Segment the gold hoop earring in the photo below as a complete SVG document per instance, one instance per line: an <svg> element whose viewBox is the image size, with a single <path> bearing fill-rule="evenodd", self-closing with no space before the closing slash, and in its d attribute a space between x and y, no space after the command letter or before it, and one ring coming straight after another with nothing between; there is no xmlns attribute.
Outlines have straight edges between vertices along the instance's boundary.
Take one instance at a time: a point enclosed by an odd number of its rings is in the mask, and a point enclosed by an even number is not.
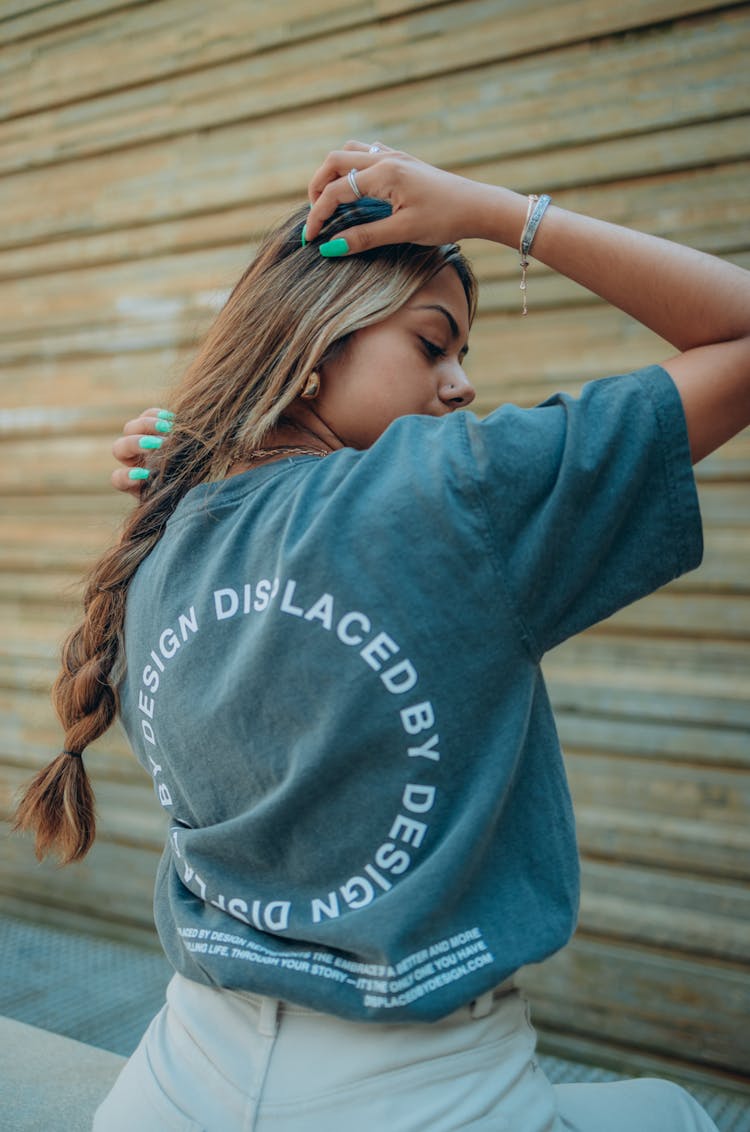
<svg viewBox="0 0 750 1132"><path fill-rule="evenodd" d="M318 395L320 388L320 380L317 371L313 370L310 375L300 395L304 399L315 399Z"/></svg>

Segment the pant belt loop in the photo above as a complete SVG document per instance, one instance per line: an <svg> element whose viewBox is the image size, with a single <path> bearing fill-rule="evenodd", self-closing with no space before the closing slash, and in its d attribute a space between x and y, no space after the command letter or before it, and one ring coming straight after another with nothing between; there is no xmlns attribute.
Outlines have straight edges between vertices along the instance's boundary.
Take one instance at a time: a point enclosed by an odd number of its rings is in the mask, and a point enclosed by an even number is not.
<svg viewBox="0 0 750 1132"><path fill-rule="evenodd" d="M277 1032L280 1003L278 999L262 996L258 1026L258 1031L262 1036L271 1037L275 1037Z"/></svg>
<svg viewBox="0 0 750 1132"><path fill-rule="evenodd" d="M477 998L470 1003L470 1011L472 1019L478 1019L486 1017L491 1013L493 1006L493 991L488 991Z"/></svg>

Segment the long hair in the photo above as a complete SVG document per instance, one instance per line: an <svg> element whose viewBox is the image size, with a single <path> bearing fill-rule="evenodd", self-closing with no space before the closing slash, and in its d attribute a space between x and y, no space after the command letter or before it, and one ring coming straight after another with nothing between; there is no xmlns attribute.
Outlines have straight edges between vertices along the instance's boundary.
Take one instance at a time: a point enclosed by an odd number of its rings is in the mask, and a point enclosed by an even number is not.
<svg viewBox="0 0 750 1132"><path fill-rule="evenodd" d="M464 288L472 321L476 308L476 281L458 246L391 245L335 260L320 257L315 246L303 248L300 235L308 210L302 207L267 235L210 330L173 397L174 429L152 461L150 477L115 546L108 550L90 572L84 589L84 619L63 644L61 669L51 695L64 731L63 751L28 784L16 813L14 829L35 831L38 859L53 850L63 864L85 857L95 837L94 796L80 754L111 725L119 708L113 671L121 652L126 596L135 571L161 538L170 515L186 492L203 481L224 478L233 465L256 450L299 395L312 371L332 358L354 331L389 317L448 263L456 269ZM387 204L367 198L338 208L314 243L322 243L349 226L378 219L391 212Z"/></svg>

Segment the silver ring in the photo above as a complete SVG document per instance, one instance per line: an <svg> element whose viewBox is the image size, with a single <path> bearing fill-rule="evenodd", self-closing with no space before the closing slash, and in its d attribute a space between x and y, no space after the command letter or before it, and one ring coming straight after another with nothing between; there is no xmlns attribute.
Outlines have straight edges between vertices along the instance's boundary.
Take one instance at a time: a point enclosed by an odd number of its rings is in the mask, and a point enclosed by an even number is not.
<svg viewBox="0 0 750 1132"><path fill-rule="evenodd" d="M363 195L358 186L356 179L357 170L353 167L347 175L348 182L357 199L361 199Z"/></svg>
<svg viewBox="0 0 750 1132"><path fill-rule="evenodd" d="M373 144L368 148L368 153L372 154L382 152L382 147L377 144Z"/></svg>

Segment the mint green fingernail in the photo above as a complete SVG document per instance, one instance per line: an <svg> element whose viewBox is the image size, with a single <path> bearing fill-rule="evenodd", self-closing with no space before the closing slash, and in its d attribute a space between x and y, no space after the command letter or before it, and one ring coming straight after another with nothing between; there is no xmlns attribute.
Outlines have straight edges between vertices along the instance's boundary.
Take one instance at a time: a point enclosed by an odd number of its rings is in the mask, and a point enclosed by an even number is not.
<svg viewBox="0 0 750 1132"><path fill-rule="evenodd" d="M150 474L149 470L141 467L130 468L128 475L128 479L135 481L142 481L148 479Z"/></svg>
<svg viewBox="0 0 750 1132"><path fill-rule="evenodd" d="M152 450L159 449L163 443L163 438L148 436L142 436L139 440L139 446L141 449Z"/></svg>
<svg viewBox="0 0 750 1132"><path fill-rule="evenodd" d="M167 433L171 431L173 427L173 425L171 421L164 419L156 419L154 426L155 430L162 433Z"/></svg>
<svg viewBox="0 0 750 1132"><path fill-rule="evenodd" d="M307 225L305 224L302 229L301 236L301 245L303 248L307 246Z"/></svg>
<svg viewBox="0 0 750 1132"><path fill-rule="evenodd" d="M349 251L349 246L345 238L338 237L319 246L319 251L322 256L329 258L340 257L346 255Z"/></svg>
<svg viewBox="0 0 750 1132"><path fill-rule="evenodd" d="M167 410L162 409L157 411L157 416L160 418L169 420L173 420L175 416L174 412Z"/></svg>

